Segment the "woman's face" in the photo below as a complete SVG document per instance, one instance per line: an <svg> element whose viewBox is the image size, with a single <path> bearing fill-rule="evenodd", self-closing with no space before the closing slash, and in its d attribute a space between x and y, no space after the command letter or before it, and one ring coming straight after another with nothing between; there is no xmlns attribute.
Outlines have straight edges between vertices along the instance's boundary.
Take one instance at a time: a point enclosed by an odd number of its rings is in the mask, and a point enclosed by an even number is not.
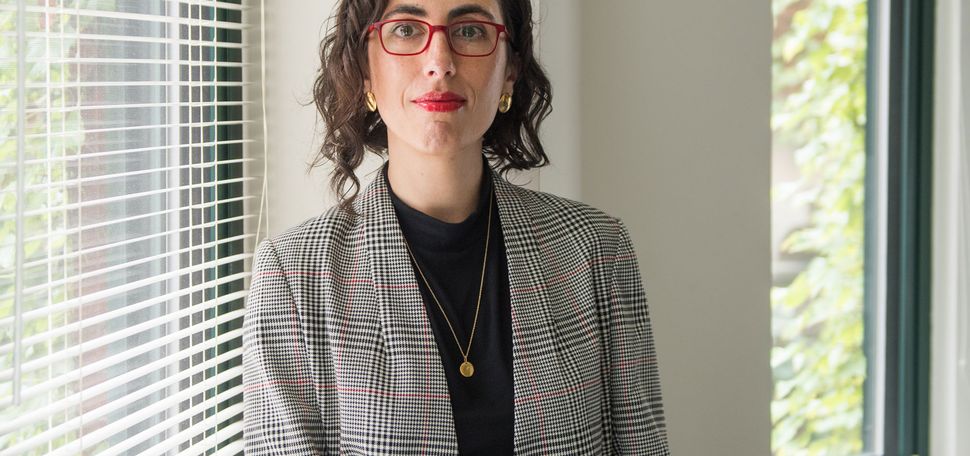
<svg viewBox="0 0 970 456"><path fill-rule="evenodd" d="M444 31L433 33L431 42L423 53L409 56L391 55L384 51L377 28L368 37L369 78L365 80L365 89L375 93L379 113L387 127L389 147L401 146L428 153L455 152L475 146L480 148L482 138L496 116L501 94L513 91L514 71L507 63L508 53L506 33L502 33L494 52L485 57L469 57L456 54L451 51ZM482 20L503 24L503 16L497 0L390 0L380 20L399 19L417 19L436 25L445 25L463 20ZM464 100L456 104L419 102L430 93L451 92ZM405 35L413 33L408 28L398 32ZM393 24L385 25L386 34Z"/></svg>

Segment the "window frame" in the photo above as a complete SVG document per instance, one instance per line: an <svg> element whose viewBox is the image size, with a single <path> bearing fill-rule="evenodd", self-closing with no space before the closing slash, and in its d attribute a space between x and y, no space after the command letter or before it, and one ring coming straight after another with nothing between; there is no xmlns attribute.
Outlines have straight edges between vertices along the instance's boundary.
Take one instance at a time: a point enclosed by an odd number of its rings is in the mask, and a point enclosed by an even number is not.
<svg viewBox="0 0 970 456"><path fill-rule="evenodd" d="M889 0L877 6L888 7L889 28L887 148L888 201L886 235L886 323L885 327L886 353L884 454L927 455L929 442L930 318L932 290L931 271L932 254L933 104L935 1Z"/></svg>

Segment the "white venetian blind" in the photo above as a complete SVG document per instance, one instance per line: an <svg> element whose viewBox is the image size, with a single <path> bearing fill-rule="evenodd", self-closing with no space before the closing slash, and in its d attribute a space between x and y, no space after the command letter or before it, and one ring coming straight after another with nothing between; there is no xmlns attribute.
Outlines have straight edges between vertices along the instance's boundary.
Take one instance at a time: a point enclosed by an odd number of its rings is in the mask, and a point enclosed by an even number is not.
<svg viewBox="0 0 970 456"><path fill-rule="evenodd" d="M254 237L245 207L259 186L243 173L251 144L243 133L251 125L254 105L246 98L244 38L253 13L243 0L0 0L0 343L0 454L233 454L241 452L241 331L245 288Z"/></svg>

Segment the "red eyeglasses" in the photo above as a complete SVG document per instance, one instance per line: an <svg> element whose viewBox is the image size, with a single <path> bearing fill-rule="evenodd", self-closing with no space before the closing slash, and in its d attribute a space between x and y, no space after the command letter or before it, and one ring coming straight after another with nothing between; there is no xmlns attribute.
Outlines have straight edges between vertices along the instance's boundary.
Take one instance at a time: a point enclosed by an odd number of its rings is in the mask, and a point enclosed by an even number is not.
<svg viewBox="0 0 970 456"><path fill-rule="evenodd" d="M427 22L415 19L394 19L372 23L369 27L368 33L374 30L378 30L383 49L389 54L403 56L416 55L424 52L429 46L434 33L439 30L444 31L451 50L458 55L473 57L483 57L492 54L497 47L499 36L503 32L507 34L505 25L485 21L471 20L458 22L447 25L433 25Z"/></svg>

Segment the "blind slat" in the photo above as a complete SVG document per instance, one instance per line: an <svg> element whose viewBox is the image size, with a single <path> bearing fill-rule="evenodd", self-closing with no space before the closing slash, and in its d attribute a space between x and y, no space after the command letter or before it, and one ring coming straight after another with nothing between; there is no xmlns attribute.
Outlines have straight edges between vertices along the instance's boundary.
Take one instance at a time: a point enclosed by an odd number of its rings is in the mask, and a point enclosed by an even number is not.
<svg viewBox="0 0 970 456"><path fill-rule="evenodd" d="M253 104L253 102L241 101L215 101L203 102L167 102L145 103L118 104L102 105L83 105L66 107L38 108L29 108L25 109L25 113L54 113L73 112L87 110L103 110L118 109L141 108L170 107L203 107L244 106Z"/></svg>
<svg viewBox="0 0 970 456"><path fill-rule="evenodd" d="M45 317L53 313L84 305L101 299L108 299L133 290L165 280L169 280L176 277L216 266L220 266L225 263L208 264L204 263L153 277L132 282L119 286L86 294L82 296L65 300L58 303L27 311L23 313L24 321ZM0 327L12 325L14 321L12 317L4 317L0 322ZM225 277L235 277L235 275Z"/></svg>
<svg viewBox="0 0 970 456"><path fill-rule="evenodd" d="M228 370L201 382L191 388L182 390L163 400L153 403L151 407L146 407L127 416L125 420L113 422L121 428L136 423L156 413L158 408L173 406L184 400L227 381L236 375L234 371ZM115 408L103 406L90 411L85 411L84 415L69 420L43 432L8 449L13 454L22 454L28 450L57 438L69 432L80 429L85 420L95 420L111 412ZM83 444L88 445L98 442L118 431L118 427L112 426L106 426L93 432L84 434ZM81 445L81 439L75 441L74 445ZM76 449L70 448L71 453L62 454L75 454ZM198 409L191 412L198 413ZM4 429L4 433L10 431Z"/></svg>
<svg viewBox="0 0 970 456"><path fill-rule="evenodd" d="M86 272L68 279L60 279L44 284L24 289L24 294L47 290L60 285L71 283L75 283L88 277L94 276L94 274ZM147 282L140 286L157 282L161 278L170 275L174 277L187 273L187 269L195 270L196 266L191 268L183 268L182 270L154 276L147 279L142 279L127 283L117 288L127 288L133 284ZM219 260L207 263L203 263L202 266L213 268L222 264L228 263L245 259L247 254L238 254L229 257L221 258ZM129 263L129 267L148 261L163 258L170 256L168 253L154 256L149 259L140 259ZM102 273L116 271L120 268L116 266L112 266L105 268L98 269L98 273Z"/></svg>
<svg viewBox="0 0 970 456"><path fill-rule="evenodd" d="M244 233L239 235L211 241L204 244L181 248L177 251L169 252L125 263L125 265L130 266L168 257L175 257L182 253L187 253L203 249L217 247L227 243L243 240L255 236L253 233ZM40 309L24 313L23 322L31 322L30 315L45 316L42 310L52 307L47 306ZM180 275L184 275L200 269L193 269L199 265L196 265L191 268L179 268ZM45 290L58 284L50 284L42 285L36 287L40 290ZM208 265L210 268L220 265L221 263L212 262L200 263L200 265ZM148 285L160 282L164 276L156 274L155 278L160 279L148 283ZM4 320L0 320L0 326L8 322ZM74 279L67 282L71 282L78 279ZM238 256L232 258L238 258Z"/></svg>
<svg viewBox="0 0 970 456"><path fill-rule="evenodd" d="M25 312L23 315L24 321L45 317L51 314L84 305L102 299L108 299L130 291L187 274L214 266L202 264L176 271L171 271L163 275L148 278L99 291L85 294L79 297L73 298L51 305ZM249 275L245 273L240 273L222 277L214 281L206 282L210 287L230 282ZM0 326L7 326L13 323L13 318L7 317L0 321ZM159 299L166 297L178 297L185 293L174 292L154 298Z"/></svg>
<svg viewBox="0 0 970 456"><path fill-rule="evenodd" d="M88 398L107 393L116 388L124 386L134 380L168 366L178 370L178 360L163 358L134 369L124 375L118 375L66 397L60 398L55 402L24 415L17 417L16 421L9 424L9 429L0 426L0 432L5 432L24 427L62 412L71 407L76 407ZM115 409L129 405L145 395L173 386L186 379L213 368L242 354L242 347L238 347L178 372L174 375L170 375L146 388L140 388L101 406ZM233 338L214 337L179 353L182 358L189 357L209 350ZM35 397L40 394L44 394L57 387L78 379L78 374L71 372L60 376L68 379L58 384L51 382L44 383L43 388L33 388L30 392ZM153 403L151 407L166 408ZM34 397L25 397L28 401ZM86 418L95 418L89 414Z"/></svg>
<svg viewBox="0 0 970 456"><path fill-rule="evenodd" d="M148 449L145 453L154 454L162 454L175 448L192 438L201 434L243 413L243 405L241 402L227 407L216 414L188 427L177 434L163 441ZM218 437L229 438L243 431L242 422L238 421L217 431L191 447L192 454L205 455L217 445L226 442ZM237 440L225 446L222 454L228 454L233 455L243 451L243 440ZM173 423L167 422L162 424L161 429L172 428L179 422L186 419L181 413ZM229 397L242 392L242 386L238 385L227 390L223 393ZM112 455L121 454L112 451L107 453Z"/></svg>
<svg viewBox="0 0 970 456"><path fill-rule="evenodd" d="M123 195L119 195L56 206L40 209L30 210L23 213L25 217L48 214L54 212L94 206L114 202L127 201L138 198L175 192L185 189L208 188L238 182L246 182L258 179L254 177L244 177L213 182L194 184L177 187L161 189ZM0 222L16 219L16 215L4 215L0 217ZM242 197L243 199L252 198L252 195Z"/></svg>
<svg viewBox="0 0 970 456"><path fill-rule="evenodd" d="M174 397L170 397L155 403L128 416L125 421L116 421L89 433L85 433L84 442L85 446L99 443L119 432L123 432L132 422L136 423L161 413L158 406L167 407L176 407L178 402L186 400L209 389L215 388L239 375L238 371L228 370L205 380L189 389L181 391ZM167 421L174 425L200 413L204 405L213 406L213 404L202 403L195 410L191 408L179 413ZM57 452L52 452L50 456L59 455L71 455L76 454L73 450L61 452L59 448ZM195 434L207 431L190 425L189 430ZM130 417L131 421L127 421Z"/></svg>
<svg viewBox="0 0 970 456"><path fill-rule="evenodd" d="M154 150L166 150L173 147L201 147L238 144L245 144L254 142L254 139L232 139L228 140L200 141L188 144L172 145L161 145L138 148L130 148L113 150L98 152L86 152L82 155L73 155L57 156L34 159L28 159L23 162L27 165L32 165L45 164L49 162L72 161L80 159L87 159L100 158ZM0 163L0 167L9 165Z"/></svg>
<svg viewBox="0 0 970 456"><path fill-rule="evenodd" d="M108 17L133 16L137 16L156 20L160 17L168 17L140 13L120 12L102 9L82 8L69 8L28 4L25 7L27 11L39 12L52 11L52 12L65 11L69 12L80 11L90 15ZM182 4L202 6L207 8L214 7L218 9L238 11L246 11L251 10L255 7L245 3L237 3L221 1L215 2L204 0L192 0L186 1L162 0L176 5L181 3ZM16 9L8 5L3 5L0 10L8 10L15 11Z"/></svg>
<svg viewBox="0 0 970 456"><path fill-rule="evenodd" d="M117 341L132 334L149 329L153 329L164 324L173 323L179 319L197 312L203 312L214 307L241 298L237 294L243 291L236 291L211 300L210 306L197 305L182 309L175 313L160 318L164 319L153 320L143 323L155 323L154 327L150 325L142 326L136 331L131 329L108 334L84 343L83 346L72 346L36 360L31 360L22 367L24 372L30 372L72 358L81 354L83 349L89 350L102 347L107 344ZM68 377L59 377L42 384L31 386L31 392L35 388L39 391L45 391L50 388L62 386L70 380ZM145 351L133 351L142 349L149 351L160 346L154 344L140 346L129 353L125 352L114 355L122 360L126 356L135 356ZM5 369L0 372L0 378L9 379L14 370ZM235 280L240 280L246 277L241 273L236 275ZM103 360L94 363L100 367Z"/></svg>
<svg viewBox="0 0 970 456"><path fill-rule="evenodd" d="M180 318L191 315L197 312L205 311L207 307L201 306L191 306L155 319L127 327L121 330L107 334L85 342L81 345L75 345L40 358L24 362L21 367L21 373L34 371L71 358L90 350L103 347L108 344L115 342L148 329L152 329L164 324L175 322ZM12 378L13 369L0 370L0 378ZM121 359L132 356L133 352L122 352L115 356ZM234 292L229 300L241 298L237 294L242 292ZM155 348L159 347L153 343L146 346ZM220 301L217 297L213 302Z"/></svg>
<svg viewBox="0 0 970 456"><path fill-rule="evenodd" d="M120 19L153 23L163 23L169 25L213 25L214 21L210 19L199 19L171 16L161 16L149 14L76 8L66 8L55 6L41 6L26 4L25 13L50 14L59 14L73 16L82 16L100 18ZM251 27L244 24L231 22L219 21L217 27L227 29L242 29ZM218 9L242 11L248 9L238 4L218 3ZM18 12L17 6L0 4L0 11ZM164 22L159 20L160 17L165 18Z"/></svg>
<svg viewBox="0 0 970 456"><path fill-rule="evenodd" d="M206 455L214 446L226 442L217 437L231 437L242 431L242 421L224 427L218 426L244 412L242 402L232 405L192 425L173 436L168 436L156 445L145 450L145 454L165 454L194 436L205 432L217 426L222 428L210 436L205 437L201 443L212 441L209 445L192 445L193 454ZM122 444L113 446L98 456L112 456L122 454L138 444L169 429L174 429L181 422L189 418L188 413L180 413L174 417L143 431L127 440ZM224 454L235 454L243 450L243 441L234 441L227 444L224 448ZM226 390L223 394L229 397L242 391L240 385Z"/></svg>
<svg viewBox="0 0 970 456"><path fill-rule="evenodd" d="M13 422L0 425L0 432L5 432L24 427L63 412L70 407L76 407L88 398L107 393L116 388L122 387L133 380L168 366L178 370L178 360L163 358L133 370L125 375L119 375L66 397L58 399L55 403L46 406L19 417ZM101 412L106 413L130 405L145 396L176 385L183 381L204 372L236 357L242 355L242 347L238 347L168 376L148 387L137 389L100 406ZM232 340L232 337L214 337L199 344L194 345L180 354L184 358L210 350L218 345ZM155 402L147 409L164 410L168 405L161 402ZM221 377L223 382L232 378L223 372ZM85 419L96 419L96 415L86 415ZM78 379L75 375L69 381ZM66 374L61 377L71 377Z"/></svg>
<svg viewBox="0 0 970 456"><path fill-rule="evenodd" d="M104 274L163 259L171 258L176 254L196 250L196 247L187 247L175 252L166 252L151 256L129 261L125 263L113 265L85 272L66 278L62 278L48 282L49 283L24 288L24 294L34 293L67 284L79 282L83 280L100 276ZM227 239L215 241L214 244L221 244L231 241ZM241 235L238 239L252 235Z"/></svg>
<svg viewBox="0 0 970 456"><path fill-rule="evenodd" d="M149 44L189 45L199 47L212 42L195 39L187 39L172 37L148 37L124 35L99 34L95 33L72 33L68 34L53 32L27 32L25 37L30 38L48 39L56 42L75 40L88 41L102 41L133 42ZM217 47L225 49L244 49L245 45L242 43L226 42L218 42ZM10 32L1 32L5 34Z"/></svg>
<svg viewBox="0 0 970 456"><path fill-rule="evenodd" d="M215 243L206 246L194 245L196 246L185 247L178 251L168 253L176 254L196 250L202 247L213 247L227 242L231 239L227 237L213 241ZM255 217L254 214L223 219L207 223L215 225L234 221L247 219ZM36 291L41 291L49 289L58 284L53 284L49 283L35 287L30 289ZM45 308L25 312L24 316L28 317L37 315L45 309L52 307L47 305ZM9 317L4 317L0 319L0 327L10 324L13 320ZM205 227L200 224L184 228L185 231L194 228ZM11 294L0 296L0 300L7 299L11 299ZM252 197L240 197L235 200L240 200ZM123 289L127 291L129 286L126 284ZM182 269L183 274L190 270ZM220 201L220 203L230 202L228 200ZM65 302L76 302L73 299Z"/></svg>
<svg viewBox="0 0 970 456"><path fill-rule="evenodd" d="M40 58L26 59L26 62L40 64L113 64L138 64L157 65L162 66L174 64L202 67L227 68L247 68L254 65L248 63L240 62L218 61L216 66L197 60L189 60L178 58L155 59L145 58L109 58L80 57L76 58ZM16 59L4 59L0 58L0 65L14 63L16 63Z"/></svg>
<svg viewBox="0 0 970 456"><path fill-rule="evenodd" d="M27 82L23 87L27 89L33 89L40 88L45 89L49 88L54 89L72 88L97 87L157 87L161 86L170 87L200 87L202 81L191 82L183 81L99 81L93 82L83 81L61 82L56 81L41 83L37 83ZM204 87L247 87L256 85L256 82L215 81L205 81ZM0 84L0 89L18 89L18 85L8 84Z"/></svg>
<svg viewBox="0 0 970 456"><path fill-rule="evenodd" d="M181 298L195 292L226 284L243 278L245 276L233 275L221 278L217 281L208 281L185 288L180 288L178 291L162 295L89 317L69 326L61 326L23 339L23 344L29 346L40 342L46 339L51 339L82 330L115 318L124 317L139 311L153 307L167 301ZM0 354L6 354L13 350L13 342L8 342L0 346ZM65 306L64 310L72 309L74 306ZM25 318L25 322L31 322L30 318ZM35 316L40 318L46 315ZM48 314L56 312L52 310Z"/></svg>
<svg viewBox="0 0 970 456"><path fill-rule="evenodd" d="M31 268L44 265L78 258L90 254L123 247L153 239L191 232L199 229L212 228L230 221L243 219L243 216L227 219L222 219L175 229L160 231L137 237L76 250L67 253L55 255L24 263L24 268ZM189 252L200 249L210 248L239 238L237 236L217 239L211 242L196 244L177 251L167 252L173 254Z"/></svg>
<svg viewBox="0 0 970 456"><path fill-rule="evenodd" d="M82 134L107 133L118 132L128 132L147 129L155 130L168 128L185 127L211 127L217 125L213 122L198 122L180 123L158 124L108 128L78 130L74 131L63 131L47 133L39 133L23 135L28 139L35 139L66 136L73 137ZM229 121L219 122L218 125L222 126L251 124L256 120L240 120L238 121Z"/></svg>
<svg viewBox="0 0 970 456"><path fill-rule="evenodd" d="M199 209L204 210L212 208L220 204L243 201L248 197L233 197L209 202L196 204L186 207L177 207L149 213L108 220L101 222L92 223L67 229L59 229L51 231L51 237L72 235L91 228L106 227L128 223L136 220L167 215L188 209ZM241 220L254 217L256 215L248 215L224 219L226 221ZM26 237L24 241L28 242L42 238L41 236Z"/></svg>
<svg viewBox="0 0 970 456"><path fill-rule="evenodd" d="M234 159L195 163L147 169L135 171L128 171L119 173L105 174L61 180L45 183L28 185L24 187L25 191L30 192L39 192L61 187L68 187L88 183L106 180L134 177L157 174L163 172L168 172L195 169L205 170L214 168L221 165L244 163L256 160L252 158L244 158L242 159Z"/></svg>

